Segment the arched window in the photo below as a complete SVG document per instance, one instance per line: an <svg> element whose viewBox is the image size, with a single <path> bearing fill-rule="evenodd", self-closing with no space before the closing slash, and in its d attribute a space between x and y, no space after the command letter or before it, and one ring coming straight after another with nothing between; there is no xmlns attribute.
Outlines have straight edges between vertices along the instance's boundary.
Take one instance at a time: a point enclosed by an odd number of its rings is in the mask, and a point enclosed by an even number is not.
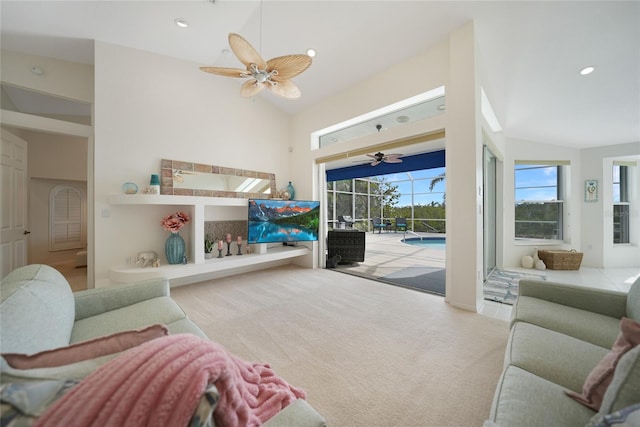
<svg viewBox="0 0 640 427"><path fill-rule="evenodd" d="M83 193L78 189L69 185L58 185L50 192L49 215L49 250L54 251L73 249L84 248L86 244L85 230L85 220L84 209L85 203Z"/></svg>

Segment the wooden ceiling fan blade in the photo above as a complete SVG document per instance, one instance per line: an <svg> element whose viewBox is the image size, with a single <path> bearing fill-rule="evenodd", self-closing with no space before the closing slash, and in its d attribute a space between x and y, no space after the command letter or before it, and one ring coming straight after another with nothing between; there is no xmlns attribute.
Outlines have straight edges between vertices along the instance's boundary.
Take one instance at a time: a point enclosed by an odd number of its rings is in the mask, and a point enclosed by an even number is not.
<svg viewBox="0 0 640 427"><path fill-rule="evenodd" d="M396 158L404 156L402 155L404 154L395 153L393 154L388 154L383 157L388 158Z"/></svg>
<svg viewBox="0 0 640 427"><path fill-rule="evenodd" d="M265 88L265 83L258 83L255 79L251 79L244 83L241 87L241 96L246 97L251 97L257 94Z"/></svg>
<svg viewBox="0 0 640 427"><path fill-rule="evenodd" d="M234 33L229 33L229 44L236 57L249 69L251 64L256 64L259 70L263 70L267 67L267 63L253 46L249 42L239 35Z"/></svg>
<svg viewBox="0 0 640 427"><path fill-rule="evenodd" d="M268 85L269 89L274 93L285 98L291 99L295 99L301 97L301 93L299 89L292 81L287 80L285 81L278 82L274 85Z"/></svg>
<svg viewBox="0 0 640 427"><path fill-rule="evenodd" d="M235 68L217 67L199 67L202 71L214 74L219 75L230 77L245 77L246 70L239 69Z"/></svg>
<svg viewBox="0 0 640 427"><path fill-rule="evenodd" d="M272 75L273 80L278 82L291 79L306 70L311 64L312 60L308 55L296 54L294 55L287 55L271 59L267 61L267 70L277 70L277 74Z"/></svg>
<svg viewBox="0 0 640 427"><path fill-rule="evenodd" d="M373 166L376 166L382 162L380 161L375 161L370 163L372 167Z"/></svg>
<svg viewBox="0 0 640 427"><path fill-rule="evenodd" d="M402 159L394 158L390 158L392 159L385 159L383 160L387 163L402 163Z"/></svg>

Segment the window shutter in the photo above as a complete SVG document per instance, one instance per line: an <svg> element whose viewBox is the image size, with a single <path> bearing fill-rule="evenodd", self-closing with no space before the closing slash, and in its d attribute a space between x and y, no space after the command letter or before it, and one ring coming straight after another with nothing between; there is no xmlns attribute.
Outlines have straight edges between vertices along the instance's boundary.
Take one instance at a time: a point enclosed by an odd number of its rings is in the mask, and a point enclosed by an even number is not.
<svg viewBox="0 0 640 427"><path fill-rule="evenodd" d="M83 206L84 202L82 193L74 187L66 185L61 185L56 187L51 191L50 198L50 223L49 250L54 251L84 248L85 244L83 236Z"/></svg>

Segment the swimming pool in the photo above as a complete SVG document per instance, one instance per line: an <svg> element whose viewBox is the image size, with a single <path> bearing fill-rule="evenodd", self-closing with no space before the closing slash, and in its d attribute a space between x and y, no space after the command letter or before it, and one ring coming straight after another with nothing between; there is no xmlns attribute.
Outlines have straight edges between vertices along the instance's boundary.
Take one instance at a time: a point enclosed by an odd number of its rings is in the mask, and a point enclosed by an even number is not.
<svg viewBox="0 0 640 427"><path fill-rule="evenodd" d="M446 239L441 237L423 237L422 239L418 238L409 238L401 240L406 244L428 248L434 249L445 250L446 246Z"/></svg>

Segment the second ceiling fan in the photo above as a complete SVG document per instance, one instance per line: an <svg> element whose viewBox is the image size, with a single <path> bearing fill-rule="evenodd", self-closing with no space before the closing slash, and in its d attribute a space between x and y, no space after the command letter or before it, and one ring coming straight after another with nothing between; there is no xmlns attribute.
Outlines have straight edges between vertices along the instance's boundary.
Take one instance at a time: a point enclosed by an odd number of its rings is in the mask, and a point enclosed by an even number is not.
<svg viewBox="0 0 640 427"><path fill-rule="evenodd" d="M373 154L365 154L372 159L363 162L368 162L372 166L376 166L383 162L388 163L402 163L402 159L399 158L404 154L395 153L389 154L385 154L380 152Z"/></svg>

